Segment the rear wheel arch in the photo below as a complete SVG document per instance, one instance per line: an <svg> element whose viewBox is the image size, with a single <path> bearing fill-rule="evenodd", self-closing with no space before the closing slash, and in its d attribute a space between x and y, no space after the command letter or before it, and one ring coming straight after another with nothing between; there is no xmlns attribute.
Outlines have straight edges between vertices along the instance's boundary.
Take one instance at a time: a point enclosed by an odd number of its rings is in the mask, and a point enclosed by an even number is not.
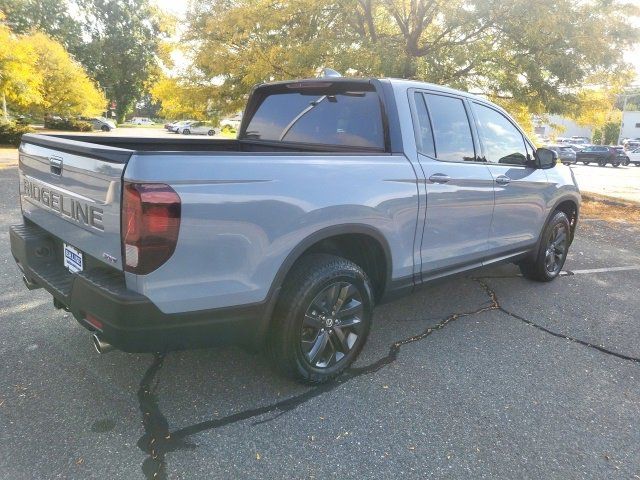
<svg viewBox="0 0 640 480"><path fill-rule="evenodd" d="M270 293L270 300L274 301L278 294L281 287L294 265L307 254L316 253L324 253L339 256L349 260L360 266L371 280L374 290L374 297L376 301L380 299L391 280L392 264L391 250L383 234L369 225L351 224L325 228L310 235L302 241L289 253L276 275Z"/></svg>

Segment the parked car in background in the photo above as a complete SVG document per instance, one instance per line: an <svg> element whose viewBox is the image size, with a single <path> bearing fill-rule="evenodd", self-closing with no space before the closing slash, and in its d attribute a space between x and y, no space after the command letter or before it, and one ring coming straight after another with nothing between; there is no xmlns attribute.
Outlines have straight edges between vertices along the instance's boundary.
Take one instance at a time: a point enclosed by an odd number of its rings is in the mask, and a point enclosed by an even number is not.
<svg viewBox="0 0 640 480"><path fill-rule="evenodd" d="M629 157L630 163L640 167L640 147L628 152L627 155Z"/></svg>
<svg viewBox="0 0 640 480"><path fill-rule="evenodd" d="M209 122L204 122L199 122L190 123L179 127L176 133L187 135L193 134L196 135L205 135L212 136L217 132Z"/></svg>
<svg viewBox="0 0 640 480"><path fill-rule="evenodd" d="M618 157L618 152L614 147L598 145L592 145L576 153L576 158L578 162L582 162L585 166L591 163L596 163L603 168L608 162L614 167L619 167L623 160Z"/></svg>
<svg viewBox="0 0 640 480"><path fill-rule="evenodd" d="M565 165L576 164L576 152L570 146L566 145L549 145L545 147L557 153L560 161Z"/></svg>
<svg viewBox="0 0 640 480"><path fill-rule="evenodd" d="M580 136L573 136L569 138L571 139L568 143L580 145L586 145L590 143L591 141L589 138Z"/></svg>
<svg viewBox="0 0 640 480"><path fill-rule="evenodd" d="M237 131L240 127L242 119L242 111L232 116L224 118L220 121L220 128L224 131L229 131L233 130Z"/></svg>
<svg viewBox="0 0 640 480"><path fill-rule="evenodd" d="M625 139L622 143L625 150L626 151L632 151L637 149L640 148L640 140L636 139Z"/></svg>
<svg viewBox="0 0 640 480"><path fill-rule="evenodd" d="M179 129L185 126L187 126L193 123L196 123L196 120L182 120L184 121L180 121L176 122L170 126L169 131L176 133L179 133Z"/></svg>
<svg viewBox="0 0 640 480"><path fill-rule="evenodd" d="M104 117L93 117L91 118L83 118L82 120L89 122L92 126L94 130L100 130L106 132L116 129L116 125L114 121L111 120Z"/></svg>
<svg viewBox="0 0 640 480"><path fill-rule="evenodd" d="M628 166L630 162L630 159L625 151L623 146L613 146L617 153L617 157L620 162L621 166Z"/></svg>
<svg viewBox="0 0 640 480"><path fill-rule="evenodd" d="M589 144L576 144L566 143L564 145L572 149L576 153L581 151L586 148L592 146Z"/></svg>
<svg viewBox="0 0 640 480"><path fill-rule="evenodd" d="M146 117L133 117L130 122L131 124L136 125L153 125L154 123L150 118Z"/></svg>

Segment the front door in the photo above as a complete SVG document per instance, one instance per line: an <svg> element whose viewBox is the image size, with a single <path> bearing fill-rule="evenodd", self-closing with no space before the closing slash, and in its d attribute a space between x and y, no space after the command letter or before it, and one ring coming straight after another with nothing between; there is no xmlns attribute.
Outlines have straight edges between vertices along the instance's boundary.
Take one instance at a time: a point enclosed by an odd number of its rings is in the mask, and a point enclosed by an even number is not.
<svg viewBox="0 0 640 480"><path fill-rule="evenodd" d="M520 250L525 250L535 244L546 219L546 207L545 194L548 184L546 172L542 169L536 168L531 149L520 130L502 113L488 105L472 102L483 150L483 154L494 181L495 201L494 212L489 235L489 244L488 257L504 254L516 253Z"/></svg>
<svg viewBox="0 0 640 480"><path fill-rule="evenodd" d="M421 248L422 279L427 280L452 271L480 265L487 248L487 242L494 204L493 179L489 170L476 153L476 147L469 121L470 115L462 99L456 96L429 92L415 92L412 99L415 116L415 131L419 154L419 162L426 180L427 209Z"/></svg>

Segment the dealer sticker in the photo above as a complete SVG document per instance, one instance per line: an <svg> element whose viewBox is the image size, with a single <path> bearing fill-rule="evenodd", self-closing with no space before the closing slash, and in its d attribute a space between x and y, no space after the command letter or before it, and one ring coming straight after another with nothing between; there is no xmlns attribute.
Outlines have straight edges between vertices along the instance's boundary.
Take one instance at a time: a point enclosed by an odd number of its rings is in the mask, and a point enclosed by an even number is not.
<svg viewBox="0 0 640 480"><path fill-rule="evenodd" d="M81 251L74 247L65 243L64 244L64 265L70 272L74 273L79 272L83 270L83 255Z"/></svg>

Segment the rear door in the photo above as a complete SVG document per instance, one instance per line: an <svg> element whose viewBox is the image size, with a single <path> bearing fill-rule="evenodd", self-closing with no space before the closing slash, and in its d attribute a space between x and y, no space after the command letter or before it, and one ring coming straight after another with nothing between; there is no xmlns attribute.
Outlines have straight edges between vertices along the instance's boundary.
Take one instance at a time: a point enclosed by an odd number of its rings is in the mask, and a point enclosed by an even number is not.
<svg viewBox="0 0 640 480"><path fill-rule="evenodd" d="M536 242L546 217L546 197L548 182L545 170L536 168L533 156L533 151L521 132L510 119L501 112L488 105L471 101L476 120L483 151L483 156L494 181L495 205L489 237L489 256L514 253L527 248Z"/></svg>
<svg viewBox="0 0 640 480"><path fill-rule="evenodd" d="M26 135L20 148L19 174L20 178L20 199L24 217L59 239L59 258L64 259L63 243L71 246L66 256L79 253L83 258L85 267L90 256L89 264L100 263L122 269L121 255L120 220L121 179L124 166L131 152L123 149L99 146L64 139Z"/></svg>
<svg viewBox="0 0 640 480"><path fill-rule="evenodd" d="M422 237L421 249L423 280L436 277L447 271L479 265L487 249L487 242L494 204L493 179L486 165L480 158L470 124L470 117L463 99L454 95L425 91L409 91L414 115L414 126L420 164L425 176L427 197L426 220Z"/></svg>

